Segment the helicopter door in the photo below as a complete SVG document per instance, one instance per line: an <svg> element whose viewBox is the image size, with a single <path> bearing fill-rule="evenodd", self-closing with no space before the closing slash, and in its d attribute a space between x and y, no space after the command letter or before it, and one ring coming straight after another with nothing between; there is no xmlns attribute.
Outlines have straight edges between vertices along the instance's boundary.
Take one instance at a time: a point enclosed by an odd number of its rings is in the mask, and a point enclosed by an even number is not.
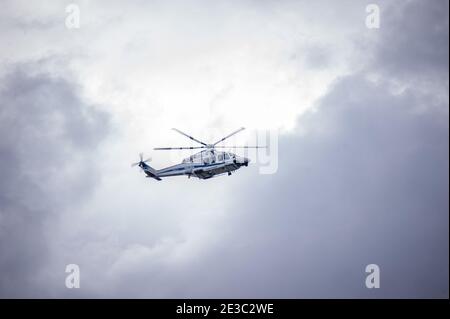
<svg viewBox="0 0 450 319"><path fill-rule="evenodd" d="M201 153L202 155L202 163L205 164L209 164L211 163L211 159L210 154L203 155L203 153Z"/></svg>

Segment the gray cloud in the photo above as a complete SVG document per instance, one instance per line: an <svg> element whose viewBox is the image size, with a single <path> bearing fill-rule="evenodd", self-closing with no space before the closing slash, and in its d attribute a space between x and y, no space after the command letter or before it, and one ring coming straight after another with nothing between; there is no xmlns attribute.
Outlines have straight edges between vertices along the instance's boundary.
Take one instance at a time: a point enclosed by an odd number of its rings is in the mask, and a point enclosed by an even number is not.
<svg viewBox="0 0 450 319"><path fill-rule="evenodd" d="M0 202L0 297L22 297L47 295L46 286L42 281L42 273L49 257L48 241L53 241L51 224L58 219L60 211L71 205L76 206L80 200L89 195L96 182L96 171L92 156L92 152L108 131L108 119L105 114L96 111L81 99L75 85L61 78L55 78L31 68L28 66L17 66L1 80L0 98L1 102L0 123L0 159L1 163Z"/></svg>
<svg viewBox="0 0 450 319"><path fill-rule="evenodd" d="M305 134L281 138L279 168L277 175L258 178L236 188L252 191L235 194L239 197L234 204L234 225L227 236L229 240L200 262L197 276L208 272L208 283L187 289L184 295L227 297L347 298L351 297L418 298L448 298L449 147L448 118L448 17L447 2L424 3L411 2L383 14L382 36L375 50L375 59L361 72L338 80L327 95L317 104L317 111L301 116L297 125ZM365 266L376 262L381 268L381 290L365 289ZM391 77L409 82L403 93L392 93ZM367 80L366 74L381 73L381 79L376 82ZM432 83L418 88L425 80ZM442 95L445 99L436 99L436 95Z"/></svg>
<svg viewBox="0 0 450 319"><path fill-rule="evenodd" d="M356 75L340 81L320 104L320 111L301 118L298 125L307 129L307 135L281 139L279 171L275 176L262 177L243 185L236 185L236 189L252 189L238 199L232 209L235 219L226 243L202 261L199 273L208 273L208 283L195 288L195 296L242 297L329 297L448 297L448 122L438 113L415 114L411 106L422 102L409 93L399 96L390 95L387 87L378 87ZM381 267L382 290L367 290L364 285L366 264L375 263Z"/></svg>
<svg viewBox="0 0 450 319"><path fill-rule="evenodd" d="M449 5L448 1L438 0L430 3L419 1L411 1L401 5L391 5L381 12L382 25L379 31L382 35L382 43L375 49L376 55L374 67L386 72L386 76L391 76L404 80L409 80L409 77L420 78L442 81L448 77L449 50L448 42L449 36L449 21L448 17Z"/></svg>
<svg viewBox="0 0 450 319"><path fill-rule="evenodd" d="M226 204L229 214L217 235L221 240L210 245L196 260L181 268L156 266L149 272L145 262L133 267L133 273L117 283L119 296L150 297L204 297L369 298L448 298L448 248L449 173L448 94L440 81L448 82L446 51L449 33L435 27L448 25L448 13L442 14L446 5L440 2L425 6L416 2L409 2L405 5L384 13L383 32L375 50L374 60L361 72L339 79L317 105L317 112L309 112L298 120L297 127L303 134L281 137L279 171L275 175L257 176L255 167L247 182L231 180L235 194ZM365 265L376 263L381 267L381 290L365 288ZM391 81L393 77L408 83L402 93L394 92ZM381 74L379 81L368 80L368 74ZM418 87L425 79L432 82L425 87ZM442 95L445 99L437 99L435 94Z"/></svg>
<svg viewBox="0 0 450 319"><path fill-rule="evenodd" d="M335 23L337 31L345 18L360 24L355 41L361 40L360 50L367 49L367 64L356 61L350 75L338 79L316 104L315 110L300 116L294 133L280 136L279 172L274 175L258 175L256 167L241 170L236 176L205 181L182 181L176 179L159 183L137 180L128 166L124 169L121 154L129 141L122 137L106 152L113 155L104 166L115 168L114 174L104 173L96 163L96 149L109 131L108 117L83 100L75 83L35 70L35 63L17 68L1 79L0 144L1 175L0 192L0 297L242 297L335 298L358 297L448 297L448 162L448 2L442 1L424 4L417 0L393 5L382 2L381 30L364 30L364 6L360 4L349 13L339 4L340 11L324 10L325 1L310 7L316 25ZM309 68L323 71L338 61L333 49L319 41L319 46L304 44L300 53L295 45L282 52L280 59L304 59ZM70 262L80 263L82 271L82 289L76 291L64 289L64 265ZM381 290L366 290L364 268L369 262L381 266ZM231 81L229 89L219 87L211 105L211 117L216 118L222 99L239 87ZM271 12L258 11L262 18L277 13L290 15L293 7L268 2ZM77 205L82 206L74 217L70 214ZM246 42L245 32L239 32L240 41ZM367 37L367 33L376 38L373 44ZM287 37L295 35L296 31L288 30ZM205 45L200 36L194 40ZM254 12L248 3L244 9ZM183 39L190 43L192 34ZM94 201L87 201L95 191ZM99 182L107 176L107 183Z"/></svg>
<svg viewBox="0 0 450 319"><path fill-rule="evenodd" d="M420 113L414 111L416 105L428 100L409 91L401 95L392 94L388 85L375 84L366 80L364 74L355 74L339 81L319 103L318 110L301 117L297 124L306 133L280 138L279 169L276 175L257 176L257 168L245 173L249 180L225 180L235 191L231 198L223 203L228 213L201 254L180 265L168 263L156 253L150 253L147 248L138 247L128 250L120 266L125 268L114 281L114 289L104 289L100 295L117 297L252 298L353 298L443 298L448 296L448 150L448 122L441 112L436 112L436 107ZM381 290L370 290L365 287L365 265L376 263L381 267ZM187 214L192 214L188 202L182 205ZM162 245L160 249L170 251L171 245ZM218 212L210 208L208 215L214 215Z"/></svg>

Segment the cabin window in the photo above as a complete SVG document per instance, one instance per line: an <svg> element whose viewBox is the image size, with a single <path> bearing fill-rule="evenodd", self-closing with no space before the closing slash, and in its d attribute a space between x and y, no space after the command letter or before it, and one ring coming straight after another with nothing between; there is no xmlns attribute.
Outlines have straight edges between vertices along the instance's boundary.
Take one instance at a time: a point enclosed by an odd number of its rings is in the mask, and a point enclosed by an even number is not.
<svg viewBox="0 0 450 319"><path fill-rule="evenodd" d="M218 161L223 161L224 156L222 155L224 154L219 154L218 157Z"/></svg>
<svg viewBox="0 0 450 319"><path fill-rule="evenodd" d="M224 155L225 160L228 160L229 159L229 155L227 154Z"/></svg>

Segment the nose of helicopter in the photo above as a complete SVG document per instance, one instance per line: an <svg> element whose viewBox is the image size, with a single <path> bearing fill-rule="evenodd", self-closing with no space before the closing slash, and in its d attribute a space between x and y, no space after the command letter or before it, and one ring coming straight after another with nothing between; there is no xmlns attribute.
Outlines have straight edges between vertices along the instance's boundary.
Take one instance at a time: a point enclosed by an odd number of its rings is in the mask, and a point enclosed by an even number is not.
<svg viewBox="0 0 450 319"><path fill-rule="evenodd" d="M237 160L238 163L245 166L249 166L248 165L250 161L250 159L248 158L242 157L238 157Z"/></svg>
<svg viewBox="0 0 450 319"><path fill-rule="evenodd" d="M248 158L243 157L239 156L235 156L234 159L234 163L239 165L240 166L248 166L248 165L250 161L250 159Z"/></svg>

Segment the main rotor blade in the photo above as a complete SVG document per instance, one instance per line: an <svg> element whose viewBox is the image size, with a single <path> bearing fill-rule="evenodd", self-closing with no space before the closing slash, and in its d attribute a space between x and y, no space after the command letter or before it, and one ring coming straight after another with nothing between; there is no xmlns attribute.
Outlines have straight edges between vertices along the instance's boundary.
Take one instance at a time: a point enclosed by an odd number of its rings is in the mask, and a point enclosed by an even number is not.
<svg viewBox="0 0 450 319"><path fill-rule="evenodd" d="M234 148L267 148L267 146L216 146L213 148L231 148L229 149Z"/></svg>
<svg viewBox="0 0 450 319"><path fill-rule="evenodd" d="M202 147L166 147L154 148L154 150L180 150L191 149L189 150L196 149L203 149L207 147L203 146L200 146Z"/></svg>
<svg viewBox="0 0 450 319"><path fill-rule="evenodd" d="M171 129L187 137L192 140L205 146L207 146L207 144L198 140L191 136L175 128L173 128Z"/></svg>
<svg viewBox="0 0 450 319"><path fill-rule="evenodd" d="M212 145L214 146L228 138L240 132L246 128L242 127L241 128L233 132L220 140L213 144Z"/></svg>

